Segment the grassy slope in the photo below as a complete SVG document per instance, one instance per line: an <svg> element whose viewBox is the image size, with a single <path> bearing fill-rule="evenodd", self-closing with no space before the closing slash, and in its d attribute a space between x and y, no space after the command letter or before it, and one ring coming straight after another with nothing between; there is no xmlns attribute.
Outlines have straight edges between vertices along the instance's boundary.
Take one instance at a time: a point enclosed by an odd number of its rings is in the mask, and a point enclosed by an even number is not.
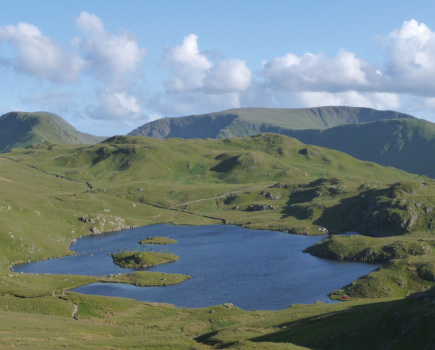
<svg viewBox="0 0 435 350"><path fill-rule="evenodd" d="M148 123L132 131L129 135L154 137L161 139L175 137L179 137L187 139L198 138L218 138L250 136L262 132L270 132L281 133L290 129L321 129L340 125L374 121L383 119L414 118L409 115L392 111L382 111L366 108L344 107L319 107L317 108L285 109L259 108L251 108L231 109L220 112L176 118L166 118Z"/></svg>
<svg viewBox="0 0 435 350"><path fill-rule="evenodd" d="M305 143L342 151L358 159L374 162L386 166L392 166L413 173L435 178L435 163L431 161L435 151L435 124L424 120L416 119L400 119L396 120L383 120L365 124L343 125L324 130L296 130L283 133L296 138Z"/></svg>
<svg viewBox="0 0 435 350"><path fill-rule="evenodd" d="M94 144L105 139L105 138L79 132L72 126L66 122L60 117L54 114L45 112L36 112L32 113L22 112L10 112L0 117L0 152L4 153L13 148L23 148L36 143L44 141L48 141L60 144Z"/></svg>
<svg viewBox="0 0 435 350"><path fill-rule="evenodd" d="M96 195L132 201L138 203L156 205L223 219L227 222L254 228L265 228L317 234L319 226L325 226L332 232L353 229L372 235L391 235L417 231L431 232L433 212L429 212L434 206L432 194L435 189L431 180L390 168L382 167L372 163L359 161L342 153L312 146L307 147L294 139L274 134L263 134L255 137L218 140L191 140L171 139L162 141L151 138L117 136L97 145L88 147L54 146L47 149L38 149L38 153L16 150L7 156L20 162L31 164L46 171L76 180L89 181L95 188L88 193ZM258 212L249 210L251 205L271 205L277 209ZM225 197L220 195L233 192Z"/></svg>
<svg viewBox="0 0 435 350"><path fill-rule="evenodd" d="M435 325L434 309L435 290L402 299L387 299L355 301L330 305L322 303L310 305L294 305L281 311L244 311L234 307L228 309L222 306L216 306L200 309L177 308L170 305L144 303L128 299L108 297L89 296L68 292L61 296L30 299L0 297L0 320L2 327L0 334L0 345L14 346L24 349L45 349L56 348L81 349L109 347L119 349L209 349L217 347L227 349L331 349L342 350L389 349L393 350L418 349L430 349L435 340L432 330ZM70 318L75 304L78 308L77 321Z"/></svg>
<svg viewBox="0 0 435 350"><path fill-rule="evenodd" d="M420 299L410 298L395 300L390 297L430 287L433 239L431 226L433 185L431 180L390 168L356 160L342 153L305 145L284 136L264 135L245 139L189 141L118 137L96 146L84 147L45 145L31 153L26 150L15 150L8 155L15 160L36 166L58 177L4 158L0 159L0 201L1 268L4 291L0 299L0 322L5 325L0 334L0 345L14 345L20 348L91 348L109 346L116 348L205 349L216 343L224 348L245 349L296 349L300 346L310 348L349 349L385 348L396 349L424 348L434 343L429 331L435 324L432 309L435 296L431 289ZM378 298L389 295L390 299L359 300L333 305L320 303L307 306L296 306L276 312L251 312L217 306L201 309L184 309L166 305L154 305L126 299L82 295L63 291L94 277L14 274L5 270L12 263L68 254L66 248L73 238L87 234L95 227L102 231L161 222L209 224L217 221L185 212L157 208L145 203L150 202L172 206L200 198L213 199L187 205L189 211L235 220L248 227L307 227L312 234L331 217L329 224L339 230L353 221L343 220L347 209L354 214L368 210L367 218L350 216L370 226L372 216L376 219L402 217L397 223L416 222L403 228L401 237L367 238L376 252L399 241L411 245L428 245L431 250L424 255L407 255L387 263L398 265L393 269L386 266L365 279L354 281L354 298ZM112 281L139 284L163 281L160 276L128 275L112 276ZM247 211L243 207L253 204L271 204L278 209L263 212ZM104 227L102 216L111 216L115 226ZM402 289L399 284L405 278L413 286ZM71 319L74 304L78 306L77 321ZM28 296L30 290L40 298L19 298L13 295ZM61 176L92 183L91 189L83 182L69 181ZM242 189L242 191L220 198L219 194ZM93 224L79 220L83 216L93 218ZM386 220L379 233L389 232ZM380 294L390 287L394 293ZM199 344L191 338L200 335ZM109 275L102 280L110 281Z"/></svg>

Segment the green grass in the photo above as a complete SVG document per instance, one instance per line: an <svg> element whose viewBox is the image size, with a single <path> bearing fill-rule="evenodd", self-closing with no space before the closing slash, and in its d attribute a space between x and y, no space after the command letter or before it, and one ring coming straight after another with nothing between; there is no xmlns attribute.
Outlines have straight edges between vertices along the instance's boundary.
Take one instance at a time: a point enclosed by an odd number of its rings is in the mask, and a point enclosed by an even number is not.
<svg viewBox="0 0 435 350"><path fill-rule="evenodd" d="M99 280L101 282L118 283L122 283L131 284L137 286L161 286L177 284L182 282L190 278L190 276L179 274L173 274L157 272L144 271L140 271L127 274L122 274L110 276L100 277Z"/></svg>
<svg viewBox="0 0 435 350"><path fill-rule="evenodd" d="M121 253L112 254L113 262L121 267L131 267L135 268L142 267L149 267L171 262L177 261L180 257L174 254L155 252L123 252Z"/></svg>
<svg viewBox="0 0 435 350"><path fill-rule="evenodd" d="M149 238L143 239L138 243L143 245L150 244L154 244L163 245L174 244L178 242L176 240L165 237L147 237Z"/></svg>
<svg viewBox="0 0 435 350"><path fill-rule="evenodd" d="M36 146L37 153L17 149L6 155L12 159L0 158L0 274L0 346L15 346L19 348L41 348L206 349L214 347L244 349L275 349L299 347L313 349L412 349L414 345L422 349L432 345L433 314L435 263L433 259L435 206L435 183L430 179L354 159L342 153L303 144L285 136L266 134L242 139L210 140L159 140L140 137L117 137L95 146ZM387 261L381 268L343 288L334 297L345 293L351 296L350 302L334 304L295 305L280 311L248 311L220 306L197 309L186 309L168 305L144 303L129 299L82 295L68 290L77 286L100 281L128 283L143 286L173 284L186 280L189 276L142 272L111 276L36 275L12 273L6 269L16 263L46 259L72 254L67 248L74 239L93 233L122 230L126 228L161 223L204 225L222 223L228 223L256 229L284 230L302 234L319 234L319 227L326 227L331 232L355 230L375 237L334 237L313 247L311 253L331 258L367 261ZM138 256L164 256L153 252L124 252L126 263ZM275 206L276 210L252 211L247 208L255 204ZM77 305L77 321L71 318Z"/></svg>

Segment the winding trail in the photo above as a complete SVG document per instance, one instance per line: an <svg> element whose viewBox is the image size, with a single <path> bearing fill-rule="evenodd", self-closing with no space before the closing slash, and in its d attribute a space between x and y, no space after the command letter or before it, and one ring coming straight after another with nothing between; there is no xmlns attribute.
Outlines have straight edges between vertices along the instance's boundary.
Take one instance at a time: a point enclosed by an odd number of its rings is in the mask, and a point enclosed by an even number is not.
<svg viewBox="0 0 435 350"><path fill-rule="evenodd" d="M229 192L219 196L208 198L201 199L187 202L175 205L175 206L168 207L167 209L173 209L177 207L190 204L204 201L209 200L213 200L226 197L226 196L237 193L243 192L249 190L261 188L270 188L275 185L265 185L267 186L262 185L264 186L259 186L247 188L240 190Z"/></svg>
<svg viewBox="0 0 435 350"><path fill-rule="evenodd" d="M7 157L0 157L1 158L9 160L15 162L19 164L24 165L44 173L48 175L55 176L55 177L64 179L70 181L79 183L83 183L87 185L90 189L94 189L93 185L88 182L78 180L74 180L61 175L50 173L37 167L30 164L24 163L14 159Z"/></svg>

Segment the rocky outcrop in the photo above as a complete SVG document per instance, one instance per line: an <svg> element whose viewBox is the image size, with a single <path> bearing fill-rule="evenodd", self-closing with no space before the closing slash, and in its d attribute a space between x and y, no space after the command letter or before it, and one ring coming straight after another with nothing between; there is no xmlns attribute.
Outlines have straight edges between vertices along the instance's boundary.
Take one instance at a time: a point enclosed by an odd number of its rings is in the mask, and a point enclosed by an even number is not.
<svg viewBox="0 0 435 350"><path fill-rule="evenodd" d="M89 215L81 217L80 219L83 223L96 225L90 229L93 234L99 234L105 232L114 232L132 228L137 227L138 226L134 226L126 225L125 220L122 218L110 215L96 214L98 215Z"/></svg>
<svg viewBox="0 0 435 350"><path fill-rule="evenodd" d="M263 191L262 190L261 195L262 195L268 199L271 200L276 200L280 199L280 196L278 195L273 194L269 192Z"/></svg>
<svg viewBox="0 0 435 350"><path fill-rule="evenodd" d="M264 205L254 204L256 205L252 205L248 206L248 210L251 211L260 211L271 210L275 210L276 208L276 207L269 205Z"/></svg>

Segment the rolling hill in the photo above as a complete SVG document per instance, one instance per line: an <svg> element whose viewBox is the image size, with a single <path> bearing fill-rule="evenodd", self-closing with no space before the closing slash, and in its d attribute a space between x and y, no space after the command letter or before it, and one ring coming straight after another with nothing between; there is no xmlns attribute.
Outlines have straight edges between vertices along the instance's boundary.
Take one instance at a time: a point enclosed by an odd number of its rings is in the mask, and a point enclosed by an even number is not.
<svg viewBox="0 0 435 350"><path fill-rule="evenodd" d="M48 141L59 144L94 144L98 142L103 141L106 137L95 136L77 131L75 128L64 120L58 115L46 112L11 112L0 116L0 153L4 153L13 148L23 148L33 144L39 143L43 141Z"/></svg>
<svg viewBox="0 0 435 350"><path fill-rule="evenodd" d="M164 118L146 124L130 132L130 136L144 136L162 139L177 137L186 139L199 138L215 138L244 137L266 132L280 133L284 134L287 130L302 129L324 129L344 124L352 124L370 122L386 119L415 118L410 115L392 111L381 111L368 108L346 107L331 107L288 109L258 108L250 108L232 109L219 112L200 115L194 115L176 118Z"/></svg>
<svg viewBox="0 0 435 350"><path fill-rule="evenodd" d="M368 123L349 125L342 125L324 130L295 130L284 132L285 135L296 138L304 143L320 146L344 152L358 159L374 162L382 165L395 167L408 172L435 178L435 164L433 160L435 155L435 124L422 119L399 119L395 120L384 120Z"/></svg>
<svg viewBox="0 0 435 350"><path fill-rule="evenodd" d="M58 145L48 142L34 145L31 149L15 149L0 157L0 277L0 342L20 348L42 348L91 349L109 347L136 349L150 348L161 349L317 349L348 350L383 349L431 349L434 343L435 259L435 181L397 169L355 159L341 152L304 144L294 138L268 133L250 137L215 140L190 140L116 136L92 146ZM95 282L131 283L143 280L149 286L153 280L165 285L172 275L143 271L119 275L100 276L17 273L8 269L15 264L70 255L75 252L67 249L75 238L100 232L109 232L158 223L193 225L232 224L253 229L279 230L299 234L322 234L321 227L327 227L331 233L355 229L368 236L329 237L306 251L314 255L340 260L385 262L380 268L331 293L332 298L339 299L345 294L350 298L346 302L330 304L319 302L310 305L294 304L285 309L276 311L256 310L250 311L219 305L193 309L164 304L140 302L132 299L80 294L69 289Z"/></svg>

